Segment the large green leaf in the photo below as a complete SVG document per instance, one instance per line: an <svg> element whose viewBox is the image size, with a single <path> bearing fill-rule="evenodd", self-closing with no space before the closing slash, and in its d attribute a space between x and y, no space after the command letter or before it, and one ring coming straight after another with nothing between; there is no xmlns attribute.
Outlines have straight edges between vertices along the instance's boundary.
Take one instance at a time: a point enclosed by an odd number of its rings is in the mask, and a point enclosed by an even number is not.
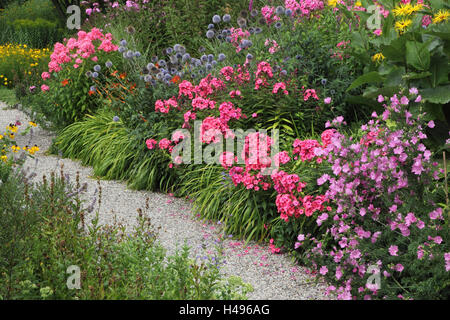
<svg viewBox="0 0 450 320"><path fill-rule="evenodd" d="M405 68L403 67L399 67L395 68L388 74L384 83L385 86L400 86L402 82L403 78L403 76L405 73Z"/></svg>
<svg viewBox="0 0 450 320"><path fill-rule="evenodd" d="M404 62L405 60L405 55L404 53L406 49L405 46L406 39L403 37L402 37L392 40L390 44L391 45L381 46L381 50L383 54L386 58L387 59L393 62Z"/></svg>
<svg viewBox="0 0 450 320"><path fill-rule="evenodd" d="M450 102L450 85L445 85L447 86L441 86L434 88L429 88L421 90L420 93L422 96L422 98L431 103L438 104L445 104Z"/></svg>
<svg viewBox="0 0 450 320"><path fill-rule="evenodd" d="M378 72L374 71L367 73L359 77L351 84L347 90L348 91L358 87L364 84L371 83L378 83L382 82L386 79L385 78L381 76Z"/></svg>
<svg viewBox="0 0 450 320"><path fill-rule="evenodd" d="M430 54L428 50L428 43L420 43L416 41L406 41L406 60L407 64L412 66L418 70L424 71L428 69L430 65Z"/></svg>
<svg viewBox="0 0 450 320"><path fill-rule="evenodd" d="M412 72L408 73L404 75L403 74L403 79L406 80L413 80L420 79L428 77L432 75L432 73L428 71L419 73Z"/></svg>
<svg viewBox="0 0 450 320"><path fill-rule="evenodd" d="M433 88L446 83L448 82L448 76L449 72L448 61L447 57L443 56L434 56L431 62L430 70L432 73L431 80L431 84Z"/></svg>

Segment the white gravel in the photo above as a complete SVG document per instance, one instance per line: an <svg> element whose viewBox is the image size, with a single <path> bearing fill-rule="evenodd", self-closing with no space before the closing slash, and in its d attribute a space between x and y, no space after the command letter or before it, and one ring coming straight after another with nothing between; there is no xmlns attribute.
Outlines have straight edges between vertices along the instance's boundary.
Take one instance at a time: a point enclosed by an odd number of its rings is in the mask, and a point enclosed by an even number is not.
<svg viewBox="0 0 450 320"><path fill-rule="evenodd" d="M199 221L191 211L192 207L189 201L172 197L166 194L144 191L129 190L124 182L101 180L102 196L102 202L99 212L99 221L103 224L111 224L115 217L129 227L136 222L137 208L144 208L148 196L150 208L147 213L151 217L153 225L161 227L159 234L159 241L170 253L185 242L192 248L192 256L204 256L205 252L214 252L216 243L220 233L220 225L216 223ZM292 263L291 258L287 255L272 254L267 245L250 242L245 248L243 241L225 237L223 245L226 262L221 270L226 276L234 275L238 276L253 286L255 292L249 293L249 299L288 300L317 300L328 299L324 296L325 284L317 281L302 268ZM83 167L79 162L44 154L50 146L53 136L48 132L38 127L33 130L32 140L29 136L17 136L17 141L20 146L37 144L41 150L36 154L37 161L29 158L25 165L37 173L36 179L41 179L44 174L49 176L51 171L60 171L60 165L64 164L64 173L70 175L71 181L75 180L76 172L80 173L80 182L89 184L86 195L86 202L90 202L97 187L97 180L92 177L94 171L89 167ZM4 103L0 102L0 132L9 124L19 120L25 127L29 120L27 116L19 110L6 107Z"/></svg>

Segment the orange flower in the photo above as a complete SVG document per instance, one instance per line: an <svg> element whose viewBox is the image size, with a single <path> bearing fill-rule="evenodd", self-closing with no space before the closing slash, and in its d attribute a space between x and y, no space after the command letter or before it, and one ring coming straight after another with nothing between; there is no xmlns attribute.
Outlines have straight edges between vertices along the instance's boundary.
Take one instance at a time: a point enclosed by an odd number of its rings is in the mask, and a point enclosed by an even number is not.
<svg viewBox="0 0 450 320"><path fill-rule="evenodd" d="M121 73L119 77L121 78L119 79L124 79L126 77L126 73Z"/></svg>
<svg viewBox="0 0 450 320"><path fill-rule="evenodd" d="M95 92L90 90L88 92L89 96L93 95Z"/></svg>
<svg viewBox="0 0 450 320"><path fill-rule="evenodd" d="M177 75L175 75L170 81L170 82L178 84L180 82L181 78Z"/></svg>
<svg viewBox="0 0 450 320"><path fill-rule="evenodd" d="M69 83L68 79L65 79L61 82L62 86L65 86Z"/></svg>
<svg viewBox="0 0 450 320"><path fill-rule="evenodd" d="M135 83L130 86L130 90L132 90L136 88L136 84Z"/></svg>

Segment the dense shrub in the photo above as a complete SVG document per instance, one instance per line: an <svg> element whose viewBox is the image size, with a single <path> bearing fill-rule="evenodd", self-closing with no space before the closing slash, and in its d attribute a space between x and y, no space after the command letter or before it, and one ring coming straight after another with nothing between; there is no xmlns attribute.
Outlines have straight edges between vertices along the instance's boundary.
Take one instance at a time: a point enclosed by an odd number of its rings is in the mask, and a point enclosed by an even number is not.
<svg viewBox="0 0 450 320"><path fill-rule="evenodd" d="M88 225L85 216L93 209L92 204L86 208L79 201L85 187L78 184L78 176L72 185L69 177L62 172L60 177L52 173L49 179L43 178L42 182L35 185L30 183L31 176L23 172L15 171L0 186L1 197L0 202L0 258L0 299L7 299L243 299L251 288L236 277L225 279L219 274L221 256L212 256L200 263L191 259L189 253L189 249L186 245L173 256L167 256L164 249L156 242L156 231L142 210L138 217L138 223L134 230L126 232L125 228L119 225L103 226L97 225L97 217ZM80 268L81 281L80 290L69 289L67 285L67 268L74 265ZM101 201L101 188L98 196L94 201Z"/></svg>

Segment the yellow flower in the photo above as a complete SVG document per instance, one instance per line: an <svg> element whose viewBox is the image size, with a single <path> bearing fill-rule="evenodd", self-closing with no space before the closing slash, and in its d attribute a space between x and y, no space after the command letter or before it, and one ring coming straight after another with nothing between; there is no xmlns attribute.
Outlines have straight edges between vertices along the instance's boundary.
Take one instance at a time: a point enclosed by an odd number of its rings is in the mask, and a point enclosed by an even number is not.
<svg viewBox="0 0 450 320"><path fill-rule="evenodd" d="M411 19L404 19L400 21L397 21L395 24L395 29L401 34L405 31L408 26L411 25L412 21Z"/></svg>
<svg viewBox="0 0 450 320"><path fill-rule="evenodd" d="M384 56L382 53L378 53L373 56L372 57L372 61L378 63L386 58Z"/></svg>
<svg viewBox="0 0 450 320"><path fill-rule="evenodd" d="M34 145L34 146L28 149L29 154L33 155L40 150L38 146L36 145Z"/></svg>
<svg viewBox="0 0 450 320"><path fill-rule="evenodd" d="M1 160L6 163L7 159L7 156L6 155L2 155L1 157L0 155L0 160Z"/></svg>
<svg viewBox="0 0 450 320"><path fill-rule="evenodd" d="M31 121L29 121L29 125L33 127L36 127L37 125L37 124Z"/></svg>
<svg viewBox="0 0 450 320"><path fill-rule="evenodd" d="M401 16L410 15L411 13L412 6L409 4L400 4L400 6L396 6L392 11L395 17L396 16Z"/></svg>
<svg viewBox="0 0 450 320"><path fill-rule="evenodd" d="M447 20L450 16L450 11L446 10L439 10L439 12L438 13L434 15L433 19L433 23L436 24L436 23L440 23Z"/></svg>
<svg viewBox="0 0 450 320"><path fill-rule="evenodd" d="M334 7L336 7L338 3L338 0L328 0L328 5Z"/></svg>
<svg viewBox="0 0 450 320"><path fill-rule="evenodd" d="M359 1L358 0L355 4L355 6L362 7L362 3Z"/></svg>
<svg viewBox="0 0 450 320"><path fill-rule="evenodd" d="M21 148L15 145L13 146L11 146L12 151L14 152L18 152Z"/></svg>

